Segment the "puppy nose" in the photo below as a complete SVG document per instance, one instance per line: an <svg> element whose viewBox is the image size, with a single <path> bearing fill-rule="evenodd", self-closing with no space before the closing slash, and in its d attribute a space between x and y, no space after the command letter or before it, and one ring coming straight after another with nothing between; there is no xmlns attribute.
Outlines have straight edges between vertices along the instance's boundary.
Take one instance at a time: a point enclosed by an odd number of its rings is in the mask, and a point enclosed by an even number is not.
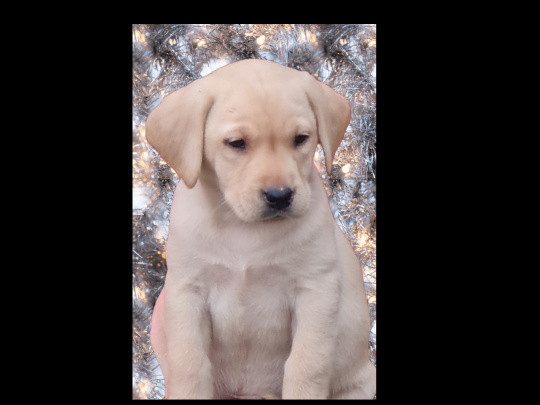
<svg viewBox="0 0 540 405"><path fill-rule="evenodd" d="M262 193L266 203L269 207L277 210L281 210L287 207L291 204L293 195L293 191L289 187L278 188L270 188Z"/></svg>

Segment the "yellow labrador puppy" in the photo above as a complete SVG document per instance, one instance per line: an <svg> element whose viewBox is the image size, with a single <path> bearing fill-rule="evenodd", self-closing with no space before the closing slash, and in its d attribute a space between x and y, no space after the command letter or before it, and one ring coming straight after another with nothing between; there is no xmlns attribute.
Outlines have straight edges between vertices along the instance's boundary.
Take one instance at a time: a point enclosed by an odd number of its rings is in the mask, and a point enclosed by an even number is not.
<svg viewBox="0 0 540 405"><path fill-rule="evenodd" d="M225 66L166 97L146 121L146 138L184 181L177 184L171 211L166 256L168 269L164 287L156 303L152 319L151 342L165 378L166 398L372 398L375 393L375 368L367 357L370 324L361 268L353 250L334 220L313 157L318 141L322 146L330 173L333 158L350 120L350 108L346 99L308 74L264 60L245 60Z"/></svg>

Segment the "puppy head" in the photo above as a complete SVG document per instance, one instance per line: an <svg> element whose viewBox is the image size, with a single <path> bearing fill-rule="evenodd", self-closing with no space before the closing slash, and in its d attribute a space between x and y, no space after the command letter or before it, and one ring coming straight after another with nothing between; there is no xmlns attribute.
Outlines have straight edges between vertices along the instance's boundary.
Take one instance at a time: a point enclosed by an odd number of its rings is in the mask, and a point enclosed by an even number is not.
<svg viewBox="0 0 540 405"><path fill-rule="evenodd" d="M333 158L350 120L350 108L346 99L308 74L267 61L257 60L246 60L228 65L166 97L149 116L146 123L146 138L176 172L189 189L195 186L203 164L212 175L230 209L242 220L247 222L302 215L308 210L311 195L310 180L312 162L317 143L321 144L326 160L327 172L331 171Z"/></svg>

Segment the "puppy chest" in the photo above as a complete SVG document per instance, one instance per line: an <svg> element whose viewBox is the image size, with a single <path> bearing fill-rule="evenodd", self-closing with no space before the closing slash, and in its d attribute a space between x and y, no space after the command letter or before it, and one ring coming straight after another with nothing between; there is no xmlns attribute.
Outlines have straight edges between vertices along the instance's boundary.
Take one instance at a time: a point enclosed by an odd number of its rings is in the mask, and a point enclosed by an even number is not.
<svg viewBox="0 0 540 405"><path fill-rule="evenodd" d="M228 271L215 278L208 291L208 298L207 302L212 324L212 335L213 347L217 350L223 350L232 352L239 356L249 357L255 353L260 356L271 355L290 350L291 334L291 291L285 279L272 269L267 269L267 272L255 271L232 272Z"/></svg>

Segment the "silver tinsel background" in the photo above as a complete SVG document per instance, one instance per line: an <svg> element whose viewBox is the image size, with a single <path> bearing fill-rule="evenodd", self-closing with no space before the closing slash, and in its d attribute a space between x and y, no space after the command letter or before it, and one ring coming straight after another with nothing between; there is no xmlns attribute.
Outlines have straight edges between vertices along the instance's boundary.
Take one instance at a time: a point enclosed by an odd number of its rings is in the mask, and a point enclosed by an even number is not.
<svg viewBox="0 0 540 405"><path fill-rule="evenodd" d="M375 201L376 157L376 24L133 24L133 307L133 399L161 399L164 395L164 384L162 374L150 344L150 322L155 301L163 285L166 272L165 249L169 226L168 217L174 191L179 179L145 139L145 121L149 113L159 104L163 97L222 66L235 61L251 58L271 60L292 68L307 71L346 97L351 105L351 121L335 157L332 172L327 175L322 150L318 145L314 160L324 182L335 219L350 241L364 269L364 277L371 316L370 357L376 366L376 225Z"/></svg>

